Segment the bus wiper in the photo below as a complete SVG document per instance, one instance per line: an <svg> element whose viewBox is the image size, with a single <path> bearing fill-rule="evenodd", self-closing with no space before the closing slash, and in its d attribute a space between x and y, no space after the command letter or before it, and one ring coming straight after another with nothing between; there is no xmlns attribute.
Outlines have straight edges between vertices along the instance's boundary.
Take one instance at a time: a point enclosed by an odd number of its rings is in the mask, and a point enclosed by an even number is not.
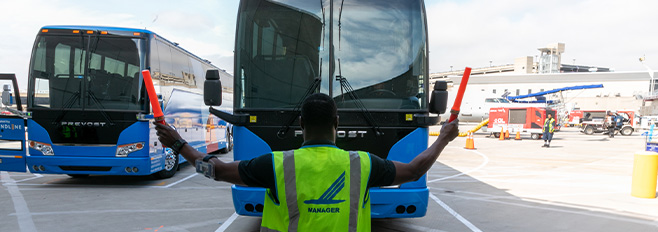
<svg viewBox="0 0 658 232"><path fill-rule="evenodd" d="M316 77L309 87L305 93L300 99L293 109L294 115L290 117L288 123L284 124L278 132L277 135L278 138L281 139L285 138L286 133L287 133L294 122L296 118L300 116L301 112L300 108L303 102L306 98L317 90L320 85L321 81L321 77Z"/></svg>
<svg viewBox="0 0 658 232"><path fill-rule="evenodd" d="M365 106L345 77L342 74L340 62L340 59L338 59L339 75L336 76L336 80L340 82L341 86L341 96L345 97L343 90L345 90L350 97L354 100L356 106L360 108L362 114L368 123L372 128L377 136L384 135L380 128L376 123L372 115Z"/></svg>
<svg viewBox="0 0 658 232"><path fill-rule="evenodd" d="M339 38L338 36L339 42L339 52L341 49L341 24L342 12L344 1L344 0L341 1L341 6L339 12L338 26L339 32L338 30L339 36L338 34Z"/></svg>
<svg viewBox="0 0 658 232"><path fill-rule="evenodd" d="M93 100L97 107L100 111L101 114L110 125L111 126L115 125L114 123L105 111L105 106L104 108L101 102L100 102L93 92L88 90L87 93L89 97Z"/></svg>
<svg viewBox="0 0 658 232"><path fill-rule="evenodd" d="M58 116L58 117L51 123L56 124L62 120L64 116L68 113L70 108L72 107L76 100L80 99L81 97L81 90L80 92L81 87L81 83L79 83L79 90L72 94L67 101L63 106L62 108L63 113Z"/></svg>
<svg viewBox="0 0 658 232"><path fill-rule="evenodd" d="M324 48L325 34L325 10L323 4L323 0L320 0L321 7L322 11L322 43L322 48Z"/></svg>

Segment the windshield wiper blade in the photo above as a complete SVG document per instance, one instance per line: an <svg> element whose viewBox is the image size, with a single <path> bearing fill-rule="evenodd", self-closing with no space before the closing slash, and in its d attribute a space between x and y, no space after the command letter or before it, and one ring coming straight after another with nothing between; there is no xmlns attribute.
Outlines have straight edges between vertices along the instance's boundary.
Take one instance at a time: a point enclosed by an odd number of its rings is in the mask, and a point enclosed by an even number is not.
<svg viewBox="0 0 658 232"><path fill-rule="evenodd" d="M115 125L114 123L109 116L105 111L105 107L103 107L102 103L98 99L93 92L88 90L87 93L89 97L93 100L97 107L99 109L101 114L110 125L111 126Z"/></svg>
<svg viewBox="0 0 658 232"><path fill-rule="evenodd" d="M58 117L51 123L56 124L62 120L64 116L68 113L70 108L72 107L76 100L80 99L81 97L81 93L80 89L81 87L81 83L79 83L79 90L72 94L67 101L63 106L62 108L63 113L58 116Z"/></svg>
<svg viewBox="0 0 658 232"><path fill-rule="evenodd" d="M336 76L336 80L341 84L341 96L344 98L343 90L345 90L348 95L353 99L356 106L361 109L361 113L373 130L378 137L384 134L380 129L376 122L372 116L372 115L365 106L361 100L355 92L355 91L344 76L342 76L341 66L340 59L338 60L339 75Z"/></svg>
<svg viewBox="0 0 658 232"><path fill-rule="evenodd" d="M320 85L321 81L321 77L316 77L309 87L305 93L300 99L293 109L293 111L295 114L291 116L288 122L281 127L277 134L277 137L281 139L285 138L285 136L294 122L296 118L300 116L301 112L300 108L303 102L306 98L317 90Z"/></svg>
<svg viewBox="0 0 658 232"><path fill-rule="evenodd" d="M342 0L339 12L338 26L339 32L338 30L339 36L338 34L339 44L339 52L341 49L341 24L342 12L344 1L345 0Z"/></svg>

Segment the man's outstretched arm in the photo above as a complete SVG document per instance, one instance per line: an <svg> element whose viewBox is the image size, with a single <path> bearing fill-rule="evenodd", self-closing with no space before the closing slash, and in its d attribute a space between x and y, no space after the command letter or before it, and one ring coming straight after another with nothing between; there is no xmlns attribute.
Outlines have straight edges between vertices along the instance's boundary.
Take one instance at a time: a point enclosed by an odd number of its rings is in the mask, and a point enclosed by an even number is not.
<svg viewBox="0 0 658 232"><path fill-rule="evenodd" d="M459 133L458 126L458 119L448 123L444 123L441 129L440 134L436 141L431 146L416 157L408 164L395 161L393 161L396 169L396 175L392 185L397 185L408 182L417 180L423 176L433 165L446 145L457 137Z"/></svg>
<svg viewBox="0 0 658 232"><path fill-rule="evenodd" d="M215 171L215 180L220 181L224 181L240 185L245 185L239 175L238 166L239 162L237 161L226 163L218 159L211 159L207 161L213 164ZM159 141L166 147L171 147L181 137L171 126L153 122L155 127ZM207 154L198 151L188 144L185 144L180 150L179 152L190 164L194 166L197 160L202 160Z"/></svg>

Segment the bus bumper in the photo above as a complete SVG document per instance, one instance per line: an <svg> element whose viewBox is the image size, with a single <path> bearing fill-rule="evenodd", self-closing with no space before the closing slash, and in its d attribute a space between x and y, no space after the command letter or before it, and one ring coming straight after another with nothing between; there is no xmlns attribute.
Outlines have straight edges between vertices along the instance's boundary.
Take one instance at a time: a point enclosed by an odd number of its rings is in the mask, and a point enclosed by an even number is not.
<svg viewBox="0 0 658 232"><path fill-rule="evenodd" d="M422 217L426 215L428 202L429 192L428 188L393 189L371 188L370 192L371 208L371 214L372 218L409 218ZM237 214L245 216L262 216L262 210L264 205L265 189L263 188L246 187L234 185L232 186L233 202Z"/></svg>
<svg viewBox="0 0 658 232"><path fill-rule="evenodd" d="M163 165L159 164L160 160L155 160L148 157L69 157L47 156L28 156L26 162L28 168L31 173L66 174L113 175L149 175L162 169ZM151 163L154 161L158 161L158 163Z"/></svg>

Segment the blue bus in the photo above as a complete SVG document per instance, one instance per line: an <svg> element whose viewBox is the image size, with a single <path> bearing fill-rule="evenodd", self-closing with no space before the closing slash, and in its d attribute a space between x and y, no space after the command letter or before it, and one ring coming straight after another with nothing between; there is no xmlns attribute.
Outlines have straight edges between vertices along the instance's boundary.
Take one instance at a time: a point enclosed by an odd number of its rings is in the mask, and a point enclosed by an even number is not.
<svg viewBox="0 0 658 232"><path fill-rule="evenodd" d="M20 162L12 162L14 167L0 166L0 170L25 171L26 166L33 173L67 174L74 177L93 175L153 175L159 178L168 178L174 175L183 159L160 144L150 122L153 118L140 70L147 69L151 71L155 87L167 121L195 148L203 152L228 152L232 147L230 136L230 124L210 114L203 102L203 77L208 69L218 69L209 62L183 49L174 43L148 30L111 27L83 26L45 26L39 30L32 52L27 91L27 156ZM221 70L221 81L232 82L232 76ZM231 88L222 91L232 92Z"/></svg>
<svg viewBox="0 0 658 232"><path fill-rule="evenodd" d="M428 147L428 127L438 123L439 117L430 113L428 87L428 52L426 18L423 0L346 0L342 1L272 0L242 0L239 7L236 31L233 115L211 108L212 113L234 125L234 160L247 160L270 152L300 148L303 140L298 120L300 105L304 98L312 93L321 92L332 96L337 103L340 120L336 142L338 147L348 150L363 150L383 158L407 163ZM426 215L429 191L424 176L420 180L396 186L369 189L373 218L396 218L421 217ZM262 216L265 189L232 185L234 208L239 215ZM205 92L205 98L212 98L215 93Z"/></svg>

